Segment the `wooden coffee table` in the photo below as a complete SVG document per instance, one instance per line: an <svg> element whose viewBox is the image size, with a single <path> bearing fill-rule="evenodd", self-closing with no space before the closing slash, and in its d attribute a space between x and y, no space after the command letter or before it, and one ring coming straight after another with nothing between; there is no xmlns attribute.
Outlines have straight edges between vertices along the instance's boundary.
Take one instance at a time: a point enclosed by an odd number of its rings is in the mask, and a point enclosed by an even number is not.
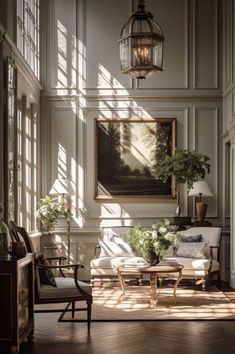
<svg viewBox="0 0 235 354"><path fill-rule="evenodd" d="M157 277L161 278L166 277L167 274L174 273L178 273L178 276L174 285L173 294L176 299L176 290L180 281L183 266L179 264L170 265L161 265L141 267L132 266L134 267L124 266L115 266L120 284L122 292L121 298L125 295L125 291L126 287L125 280L126 278L137 277L141 277L145 274L149 274L150 278L150 290L151 304L156 306L158 297L157 292Z"/></svg>

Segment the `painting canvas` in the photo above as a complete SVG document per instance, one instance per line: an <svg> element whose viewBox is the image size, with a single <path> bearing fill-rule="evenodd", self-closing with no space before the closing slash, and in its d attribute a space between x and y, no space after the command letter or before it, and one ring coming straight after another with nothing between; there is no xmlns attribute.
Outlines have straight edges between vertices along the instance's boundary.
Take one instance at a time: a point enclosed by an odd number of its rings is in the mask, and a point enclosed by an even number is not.
<svg viewBox="0 0 235 354"><path fill-rule="evenodd" d="M160 160L166 156L174 154L175 145L176 119L172 118L166 119L149 118L115 119L109 119L97 118L95 121L96 143L95 147L96 158L95 195L95 199L115 199L122 198L126 199L141 198L173 198L172 178L170 178L164 183L154 177L152 167Z"/></svg>

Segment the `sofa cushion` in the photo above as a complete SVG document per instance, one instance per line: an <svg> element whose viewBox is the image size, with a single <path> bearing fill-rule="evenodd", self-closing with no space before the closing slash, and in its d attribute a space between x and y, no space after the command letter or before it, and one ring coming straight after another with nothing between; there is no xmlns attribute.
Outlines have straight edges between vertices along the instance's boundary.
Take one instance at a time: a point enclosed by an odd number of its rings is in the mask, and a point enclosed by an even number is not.
<svg viewBox="0 0 235 354"><path fill-rule="evenodd" d="M183 273L188 270L206 270L208 271L210 264L210 260L208 259L199 259L180 257L170 257L163 260L167 260L175 262L182 265L183 267L182 273Z"/></svg>
<svg viewBox="0 0 235 354"><path fill-rule="evenodd" d="M129 244L127 243L119 237L113 235L112 239L108 240L107 238L102 240L98 240L100 248L101 248L100 257L129 257L134 255L132 250Z"/></svg>
<svg viewBox="0 0 235 354"><path fill-rule="evenodd" d="M175 251L175 255L179 257L191 258L196 259L206 259L207 257L207 253L208 243L206 242L179 242Z"/></svg>
<svg viewBox="0 0 235 354"><path fill-rule="evenodd" d="M40 286L39 293L39 297L43 299L44 298L59 298L72 297L74 296L75 298L81 295L81 294L77 288L74 279L72 278L57 277L56 276L55 281L57 285L57 288L54 287L49 285L44 284ZM91 294L91 286L88 284L81 281L78 281L79 286L83 289L86 293Z"/></svg>

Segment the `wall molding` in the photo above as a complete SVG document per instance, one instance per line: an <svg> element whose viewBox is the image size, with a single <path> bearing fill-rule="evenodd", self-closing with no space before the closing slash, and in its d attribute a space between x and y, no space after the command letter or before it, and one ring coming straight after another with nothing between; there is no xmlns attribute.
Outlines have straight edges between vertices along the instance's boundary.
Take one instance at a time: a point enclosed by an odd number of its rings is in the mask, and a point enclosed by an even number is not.
<svg viewBox="0 0 235 354"><path fill-rule="evenodd" d="M215 207L215 211L209 215L207 216L210 217L217 218L219 217L218 206L219 201L218 188L219 183L218 178L219 172L218 167L219 151L218 142L219 144L218 137L218 129L219 111L219 107L194 107L193 110L193 150L198 151L197 139L198 133L199 135L198 126L198 116L200 111L209 111L214 112L214 117L213 121L214 123L213 128L214 132L213 151L214 155L213 156L213 165L214 169L213 180L213 188L215 192L216 200L214 200Z"/></svg>
<svg viewBox="0 0 235 354"><path fill-rule="evenodd" d="M58 95L42 92L42 96L41 96L43 100L53 101L76 100L80 98L83 98L89 102L98 101L96 102L103 101L111 101L115 102L124 101L131 101L129 100L149 102L151 101L158 102L174 101L183 102L223 102L223 96L221 91L215 94L206 94L197 92L197 93L193 92L189 93L188 91L180 94L171 94L173 93L165 94L162 93L160 95L155 89L154 93L150 95L142 95L138 92L136 95L134 91L129 94L123 95L117 95L113 94L107 95L108 94L100 95L84 95L80 93L71 95L70 94L66 95Z"/></svg>

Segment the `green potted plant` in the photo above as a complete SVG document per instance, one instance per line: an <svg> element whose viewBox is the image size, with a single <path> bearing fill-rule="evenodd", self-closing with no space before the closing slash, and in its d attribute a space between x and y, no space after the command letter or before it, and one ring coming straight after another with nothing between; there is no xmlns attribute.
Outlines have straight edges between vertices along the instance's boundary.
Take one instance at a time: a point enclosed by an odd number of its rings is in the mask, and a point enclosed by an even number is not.
<svg viewBox="0 0 235 354"><path fill-rule="evenodd" d="M187 184L188 189L192 188L194 182L204 178L206 174L210 172L210 168L209 157L206 155L195 152L197 151L181 150L177 149L175 155L171 156L167 156L156 164L153 169L153 173L156 178L166 181L169 177L174 176L175 189L177 200L177 204L176 215L180 216L180 184Z"/></svg>
<svg viewBox="0 0 235 354"><path fill-rule="evenodd" d="M48 195L41 199L40 198L39 206L36 212L36 217L40 220L41 224L41 228L43 231L52 232L57 222L59 217L63 216L67 216L67 212L66 211L62 206L56 199Z"/></svg>
<svg viewBox="0 0 235 354"><path fill-rule="evenodd" d="M163 256L164 251L166 251L170 246L174 244L175 238L174 227L170 223L169 219L161 219L153 223L151 227L144 227L140 225L135 226L129 233L128 236L129 242L138 253L143 256L144 260L152 265L157 264Z"/></svg>

